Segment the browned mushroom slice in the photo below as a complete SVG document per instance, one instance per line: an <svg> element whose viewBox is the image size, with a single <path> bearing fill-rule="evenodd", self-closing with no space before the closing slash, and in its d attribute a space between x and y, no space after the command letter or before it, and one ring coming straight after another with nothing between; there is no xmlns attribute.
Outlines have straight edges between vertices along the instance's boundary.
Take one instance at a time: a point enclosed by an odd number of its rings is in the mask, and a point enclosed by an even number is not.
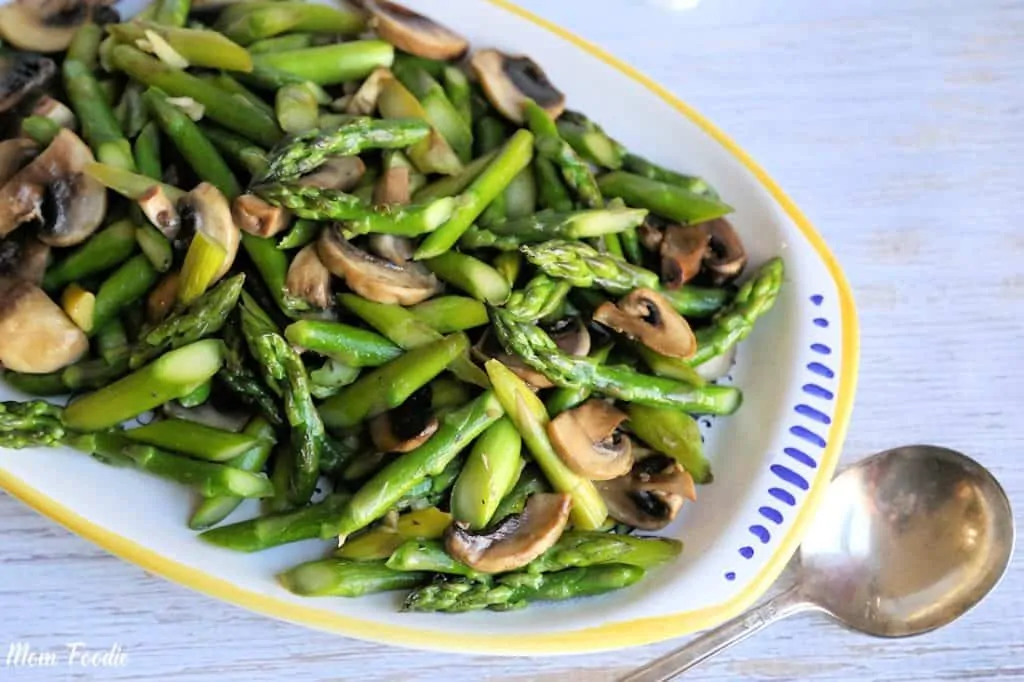
<svg viewBox="0 0 1024 682"><path fill-rule="evenodd" d="M396 265L403 265L413 258L415 247L413 242L408 238L395 235L381 234L371 234L368 238L369 249L376 255Z"/></svg>
<svg viewBox="0 0 1024 682"><path fill-rule="evenodd" d="M428 440L438 429L440 423L431 410L431 392L429 387L424 387L413 394L400 406L374 417L370 422L370 437L377 451L401 453L408 452L418 447Z"/></svg>
<svg viewBox="0 0 1024 682"><path fill-rule="evenodd" d="M558 541L567 523L571 504L570 495L563 493L538 493L530 496L522 513L508 516L491 528L481 532L470 531L467 526L458 522L449 527L445 535L445 548L452 557L477 571L485 573L500 573L521 568L542 554Z"/></svg>
<svg viewBox="0 0 1024 682"><path fill-rule="evenodd" d="M706 224L710 234L710 241L709 248L704 258L704 264L709 274L710 282L716 286L721 286L739 277L747 263L747 256L740 237L730 223L723 217Z"/></svg>
<svg viewBox="0 0 1024 682"><path fill-rule="evenodd" d="M631 441L619 430L619 426L627 419L627 415L605 401L598 399L591 399L577 407L560 413L547 425L547 433L560 457L568 467L578 474L591 480L608 480L624 475L629 472L633 464Z"/></svg>
<svg viewBox="0 0 1024 682"><path fill-rule="evenodd" d="M506 118L517 123L523 123L522 106L527 99L532 99L554 118L560 116L565 107L565 96L553 86L544 72L531 58L522 55L510 56L493 49L477 51L470 60L471 66L477 75L490 103Z"/></svg>
<svg viewBox="0 0 1024 682"><path fill-rule="evenodd" d="M395 166L385 170L377 182L374 188L373 200L375 204L384 206L391 205L405 205L410 203L411 199L410 172L409 168L404 166Z"/></svg>
<svg viewBox="0 0 1024 682"><path fill-rule="evenodd" d="M642 530L657 530L665 527L675 518L686 499L693 501L697 498L693 478L673 459L659 453L636 462L629 474L607 481L602 481L595 484L606 504L610 516L620 522Z"/></svg>
<svg viewBox="0 0 1024 682"><path fill-rule="evenodd" d="M11 277L26 281L37 285L41 284L50 261L50 247L31 236L26 236L21 238L13 237L0 241L0 277Z"/></svg>
<svg viewBox="0 0 1024 682"><path fill-rule="evenodd" d="M4 184L18 173L39 151L38 145L34 141L24 138L15 138L0 142L0 185Z"/></svg>
<svg viewBox="0 0 1024 682"><path fill-rule="evenodd" d="M355 156L331 157L312 173L302 177L297 183L301 185L347 192L354 188L365 172L366 166L360 158Z"/></svg>
<svg viewBox="0 0 1024 682"><path fill-rule="evenodd" d="M444 26L399 4L385 0L365 0L364 7L372 14L371 25L380 37L403 51L428 59L447 60L460 58L470 46L465 38Z"/></svg>
<svg viewBox="0 0 1024 682"><path fill-rule="evenodd" d="M383 84L393 78L392 72L388 68L381 67L374 70L370 75L345 103L345 113L366 116L371 115L376 111L378 100Z"/></svg>
<svg viewBox="0 0 1024 682"><path fill-rule="evenodd" d="M156 227L169 239L175 239L178 235L181 225L181 220L175 203L167 193L162 185L155 183L141 196L137 199L137 203L150 222Z"/></svg>
<svg viewBox="0 0 1024 682"><path fill-rule="evenodd" d="M40 240L52 246L65 247L80 243L92 235L99 226L106 212L107 194L104 186L82 172L85 165L94 161L92 151L75 133L67 129L62 129L42 154L8 180L0 190L0 237L6 236L24 222L33 219L41 219L42 223L38 235Z"/></svg>
<svg viewBox="0 0 1024 682"><path fill-rule="evenodd" d="M84 332L71 321L60 307L37 286L29 282L12 278L0 278L0 365L12 371L37 374L53 372L79 360L88 351L88 340Z"/></svg>
<svg viewBox="0 0 1024 682"><path fill-rule="evenodd" d="M408 263L404 265L396 265L367 253L355 247L342 237L335 227L323 230L317 244L318 253L321 261L333 275L344 278L350 289L365 298L380 303L396 303L407 306L422 302L440 290L440 281L420 263Z"/></svg>
<svg viewBox="0 0 1024 682"><path fill-rule="evenodd" d="M10 111L23 101L30 93L44 87L56 73L56 65L51 59L37 55L11 52L5 52L0 58L0 112ZM0 22L5 14L13 6L9 4L0 8Z"/></svg>
<svg viewBox="0 0 1024 682"><path fill-rule="evenodd" d="M222 247L226 253L224 261L212 280L211 284L226 275L237 255L240 241L240 231L234 222L229 204L223 193L215 186L207 182L202 182L182 198L178 204L178 211L186 234L202 234L207 240Z"/></svg>
<svg viewBox="0 0 1024 682"><path fill-rule="evenodd" d="M488 329L472 348L471 353L479 360L497 359L520 378L536 390L553 387L554 383L543 374L528 366L519 356L506 353ZM563 353L580 357L588 355L591 347L591 336L585 325L577 318L568 318L559 323L551 332L551 338Z"/></svg>
<svg viewBox="0 0 1024 682"><path fill-rule="evenodd" d="M283 207L271 205L256 195L250 194L244 194L235 198L232 204L232 216L238 228L250 234L263 238L267 238L277 235L289 226L291 219L291 214Z"/></svg>
<svg viewBox="0 0 1024 682"><path fill-rule="evenodd" d="M708 249L710 237L709 231L705 225L672 225L666 229L660 245L661 267L661 278L666 287L672 289L678 288L695 277L700 273L703 260Z"/></svg>
<svg viewBox="0 0 1024 682"><path fill-rule="evenodd" d="M624 297L616 304L605 302L593 313L593 320L611 328L663 355L685 359L693 356L696 351L696 339L688 323L669 303L661 294L651 289L639 288Z"/></svg>
<svg viewBox="0 0 1024 682"><path fill-rule="evenodd" d="M638 227L638 236L643 247L648 250L654 252L659 252L664 238L664 229L654 223L650 220L645 220L643 224Z"/></svg>
<svg viewBox="0 0 1024 682"><path fill-rule="evenodd" d="M116 10L101 2L82 0L18 0L0 8L0 35L18 49L46 53L59 52L67 49L72 37L79 26L90 21L101 24L119 21Z"/></svg>
<svg viewBox="0 0 1024 682"><path fill-rule="evenodd" d="M47 118L53 121L63 128L69 128L73 130L77 127L77 119L74 113L68 106L56 99L48 95L44 95L37 100L32 109L31 115Z"/></svg>
<svg viewBox="0 0 1024 682"><path fill-rule="evenodd" d="M330 307L332 300L330 281L330 273L320 260L315 244L309 244L301 249L296 255L288 269L285 287L288 294L305 301L315 308L324 309Z"/></svg>
<svg viewBox="0 0 1024 682"><path fill-rule="evenodd" d="M176 301L180 284L180 274L177 270L166 274L150 292L146 300L146 319L151 324L156 324L164 320L173 308Z"/></svg>

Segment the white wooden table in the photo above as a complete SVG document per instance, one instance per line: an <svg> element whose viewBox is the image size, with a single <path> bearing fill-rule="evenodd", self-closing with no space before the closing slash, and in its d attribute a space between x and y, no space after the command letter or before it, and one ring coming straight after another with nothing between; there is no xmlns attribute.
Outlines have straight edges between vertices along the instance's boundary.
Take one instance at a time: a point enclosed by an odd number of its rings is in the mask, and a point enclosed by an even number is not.
<svg viewBox="0 0 1024 682"><path fill-rule="evenodd" d="M896 443L940 442L972 454L993 470L1016 500L1018 525L1024 527L1024 268L1024 171L1024 2L1017 0L707 0L695 11L675 13L634 0L519 0L527 7L597 42L675 91L725 129L775 176L818 226L843 264L857 294L863 333L860 390L846 451L847 462ZM335 637L268 620L164 582L103 553L0 493L0 680L62 679L255 681L289 679L408 680L609 680L678 643L583 657L512 659L434 655ZM994 597L948 629L907 641L880 641L848 633L820 617L805 617L778 626L692 672L694 680L1024 680L1024 566L1019 559ZM119 644L130 656L126 667L80 673L4 668L3 661L12 640L52 649L77 640L99 648Z"/></svg>

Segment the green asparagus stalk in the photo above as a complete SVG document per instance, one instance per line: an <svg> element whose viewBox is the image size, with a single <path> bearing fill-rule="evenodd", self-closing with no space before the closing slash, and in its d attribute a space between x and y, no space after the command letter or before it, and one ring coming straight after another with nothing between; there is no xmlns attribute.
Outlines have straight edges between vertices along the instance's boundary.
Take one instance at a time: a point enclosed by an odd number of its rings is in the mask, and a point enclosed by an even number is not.
<svg viewBox="0 0 1024 682"><path fill-rule="evenodd" d="M134 171L135 167L130 144L124 137L119 122L103 97L93 71L84 63L71 59L66 59L63 64L63 82L74 110L82 127L83 135L95 153L99 161L125 170Z"/></svg>
<svg viewBox="0 0 1024 682"><path fill-rule="evenodd" d="M252 55L275 52L287 51L303 49L315 46L316 35L312 33L291 33L284 35L262 39L252 43L247 46L248 51Z"/></svg>
<svg viewBox="0 0 1024 682"><path fill-rule="evenodd" d="M259 274L275 304L287 315L293 315L292 307L286 293L286 279L288 267L288 259L285 253L276 248L272 239L257 237L246 232L241 233L241 245Z"/></svg>
<svg viewBox="0 0 1024 682"><path fill-rule="evenodd" d="M259 108L230 95L215 85L165 64L128 45L117 45L111 52L111 59L114 67L146 85L159 88L171 96L178 97L190 97L204 106L206 116L225 127L242 135L259 144L270 144L281 138L281 132L272 116Z"/></svg>
<svg viewBox="0 0 1024 682"><path fill-rule="evenodd" d="M215 29L240 45L249 45L257 41L287 33L296 32L338 34L346 36L358 35L366 26L364 15L351 9L301 2L255 2L239 4L222 12Z"/></svg>
<svg viewBox="0 0 1024 682"><path fill-rule="evenodd" d="M542 474L534 464L529 464L524 467L512 489L503 498L492 516L493 519L500 520L511 514L517 514L522 512L529 497L535 493L550 492L550 487Z"/></svg>
<svg viewBox="0 0 1024 682"><path fill-rule="evenodd" d="M556 572L570 568L612 563L629 565L644 569L653 568L677 557L682 550L682 543L674 539L655 537L644 537L593 532L570 531L563 534L555 545L524 568L523 572L535 574Z"/></svg>
<svg viewBox="0 0 1024 682"><path fill-rule="evenodd" d="M135 230L135 239L140 249L157 272L162 273L168 272L173 264L173 249L169 240L154 226L147 222L137 226Z"/></svg>
<svg viewBox="0 0 1024 682"><path fill-rule="evenodd" d="M251 175L256 176L265 172L268 164L268 156L266 151L241 136L214 125L202 123L198 127L206 137L221 153L228 160L239 166Z"/></svg>
<svg viewBox="0 0 1024 682"><path fill-rule="evenodd" d="M433 379L469 347L465 334L456 333L411 350L364 376L335 396L321 405L320 413L327 427L336 429L350 427L402 404L410 396Z"/></svg>
<svg viewBox="0 0 1024 682"><path fill-rule="evenodd" d="M430 578L430 574L425 572L395 570L387 567L384 561L354 561L336 558L329 558L305 563L278 575L278 579L287 590L302 596L324 596L357 597L379 592L412 588L426 583Z"/></svg>
<svg viewBox="0 0 1024 682"><path fill-rule="evenodd" d="M443 338L441 333L435 330L428 324L422 321L412 312L396 304L384 304L373 302L352 294L340 294L337 299L340 304L401 348L408 351L436 342ZM448 366L454 375L463 381L480 386L487 387L489 383L485 374L469 358L466 352L457 358Z"/></svg>
<svg viewBox="0 0 1024 682"><path fill-rule="evenodd" d="M647 214L646 210L638 209L615 208L611 209L595 209L564 213L544 211L523 218L507 220L491 224L486 231L482 230L472 237L471 248L495 246L504 250L510 250L524 244L559 239L580 239L607 236L633 228L642 223ZM488 234L495 235L495 243L487 244ZM467 245L465 239L468 234L463 237L463 246Z"/></svg>
<svg viewBox="0 0 1024 682"><path fill-rule="evenodd" d="M498 578L496 585L473 582L467 579L438 582L416 589L408 596L403 606L405 611L424 611L463 612L483 609L502 610L521 608L534 601L557 600L600 594L630 586L640 580L644 574L643 568L621 564L602 564L583 568L573 568L553 573L533 574L513 573Z"/></svg>
<svg viewBox="0 0 1024 682"><path fill-rule="evenodd" d="M45 374L32 374L9 371L3 372L3 378L6 385L30 396L45 397L63 395L69 392L69 388L64 384L63 377L64 369ZM0 447L8 447L3 445L0 438Z"/></svg>
<svg viewBox="0 0 1024 682"><path fill-rule="evenodd" d="M624 261L625 257L619 237L618 233L611 233L601 236L594 240L600 251Z"/></svg>
<svg viewBox="0 0 1024 682"><path fill-rule="evenodd" d="M535 175L540 206L544 209L561 213L570 212L573 208L573 202L556 166L550 159L537 155L533 161L533 171Z"/></svg>
<svg viewBox="0 0 1024 682"><path fill-rule="evenodd" d="M710 325L697 331L697 352L689 361L694 367L716 356L726 352L750 334L757 320L771 309L775 302L782 285L784 274L784 264L781 258L773 258L760 267L754 274L739 290L730 304L716 314Z"/></svg>
<svg viewBox="0 0 1024 682"><path fill-rule="evenodd" d="M580 113L567 111L560 118L557 123L558 132L572 147L581 157L594 164L612 170L617 170L622 167L624 159L627 153L624 147L606 134L602 128Z"/></svg>
<svg viewBox="0 0 1024 682"><path fill-rule="evenodd" d="M223 430L202 424L173 418L151 423L125 432L125 436L134 441L155 446L162 449L186 454L195 458L215 462L227 462L260 445L258 437Z"/></svg>
<svg viewBox="0 0 1024 682"><path fill-rule="evenodd" d="M226 463L231 467L249 472L258 473L262 471L275 443L275 432L272 424L261 417L255 417L246 426L242 433L255 439L255 446ZM194 530L204 530L218 524L230 515L244 499L236 496L213 496L205 499L198 505L189 522L189 527Z"/></svg>
<svg viewBox="0 0 1024 682"><path fill-rule="evenodd" d="M430 125L442 135L464 164L471 159L473 141L472 130L459 111L448 98L442 86L424 69L407 61L396 61L393 67L394 74L399 80L419 101Z"/></svg>
<svg viewBox="0 0 1024 682"><path fill-rule="evenodd" d="M203 79L214 85L222 91L241 101L245 106L257 109L270 117L274 116L274 108L265 100L233 77L225 73L205 75ZM299 79L294 79L296 83Z"/></svg>
<svg viewBox="0 0 1024 682"><path fill-rule="evenodd" d="M524 382L497 360L489 360L485 367L499 401L516 427L534 458L555 490L569 494L573 501L571 517L576 527L586 530L599 528L607 516L607 509L602 498L591 481L581 477L567 467L555 450L547 436L546 427L550 420L543 404Z"/></svg>
<svg viewBox="0 0 1024 682"><path fill-rule="evenodd" d="M187 395L180 398L177 401L183 408L195 408L204 405L210 399L212 392L212 381L207 381Z"/></svg>
<svg viewBox="0 0 1024 682"><path fill-rule="evenodd" d="M82 431L100 430L112 427L169 401L186 395L215 374L223 362L223 344L216 340L205 340L174 350L141 369L118 381L72 402L65 410L64 421L69 428Z"/></svg>
<svg viewBox="0 0 1024 682"><path fill-rule="evenodd" d="M490 582L490 576L475 570L451 557L445 550L444 545L441 541L433 540L411 540L400 545L388 559L386 565L393 570L406 571L420 571L462 576L478 582Z"/></svg>
<svg viewBox="0 0 1024 682"><path fill-rule="evenodd" d="M489 323L489 319L485 305L476 299L459 296L439 296L410 307L409 310L419 319L441 334L463 331L485 325Z"/></svg>
<svg viewBox="0 0 1024 682"><path fill-rule="evenodd" d="M129 371L129 362L121 360L111 363L103 359L87 359L74 364L64 369L61 375L63 384L70 390L84 390L101 388L123 376Z"/></svg>
<svg viewBox="0 0 1024 682"><path fill-rule="evenodd" d="M453 489L450 503L453 517L475 529L483 529L493 520L495 511L504 497L515 484L523 464L521 453L522 440L515 426L508 417L504 417L488 428L476 442L460 473Z"/></svg>
<svg viewBox="0 0 1024 682"><path fill-rule="evenodd" d="M622 171L614 171L601 176L598 182L601 191L610 196L621 198L630 206L646 208L657 215L684 223L700 223L724 216L733 211L732 207L716 199L675 186Z"/></svg>
<svg viewBox="0 0 1024 682"><path fill-rule="evenodd" d="M121 42L134 45L138 40L148 40L147 32L154 33L164 40L182 57L192 66L215 69L246 72L252 70L252 58L247 50L223 35L215 31L163 26L144 21L123 23L110 25L107 30Z"/></svg>
<svg viewBox="0 0 1024 682"><path fill-rule="evenodd" d="M486 263L469 255L453 251L448 251L440 255L423 261L426 266L442 280L465 291L475 298L492 305L502 305L508 298L510 290L508 283L499 272Z"/></svg>
<svg viewBox="0 0 1024 682"><path fill-rule="evenodd" d="M255 552L286 544L317 538L323 523L335 517L348 501L350 495L343 493L334 493L321 502L292 511L263 516L208 530L200 535L202 539L215 545L240 552Z"/></svg>
<svg viewBox="0 0 1024 682"><path fill-rule="evenodd" d="M340 323L320 320L302 320L292 324L286 328L284 334L288 341L298 347L337 359L352 367L376 367L395 359L402 354L402 349L385 338L377 334L366 330Z"/></svg>
<svg viewBox="0 0 1024 682"><path fill-rule="evenodd" d="M432 126L430 132L426 137L410 147L408 151L409 158L421 173L440 173L446 175L453 175L462 171L462 162L443 134ZM376 106L384 119L411 118L428 123L432 123L428 112L412 92L407 89L401 82L393 78L386 78L382 83ZM448 111L457 119L457 115Z"/></svg>
<svg viewBox="0 0 1024 682"><path fill-rule="evenodd" d="M592 389L588 386L583 385L574 387L555 388L550 394L545 404L549 414L553 416L582 404L592 395ZM613 346L609 344L593 352L590 357L598 364L605 364Z"/></svg>
<svg viewBox="0 0 1024 682"><path fill-rule="evenodd" d="M67 433L62 420L62 408L38 399L27 402L16 402L12 401L0 403L0 447L16 449L51 446L61 444L64 440Z"/></svg>
<svg viewBox="0 0 1024 682"><path fill-rule="evenodd" d="M120 220L101 230L84 243L48 269L43 281L43 289L52 292L60 289L69 283L79 281L105 271L124 262L135 251L134 227L130 220Z"/></svg>
<svg viewBox="0 0 1024 682"><path fill-rule="evenodd" d="M493 260L493 267L500 272L512 288L514 287L522 266L522 257L518 250L498 253Z"/></svg>
<svg viewBox="0 0 1024 682"><path fill-rule="evenodd" d="M494 160L497 156L497 151L479 157L464 166L462 171L454 175L444 176L426 185L414 193L413 199L418 202L425 202L440 198L451 197L459 194L468 188Z"/></svg>
<svg viewBox="0 0 1024 682"><path fill-rule="evenodd" d="M659 278L655 273L629 264L615 257L601 253L584 243L561 240L552 240L540 244L523 246L521 250L529 261L551 277L567 280L575 287L587 288L596 286L616 295L623 295L639 287L659 289Z"/></svg>
<svg viewBox="0 0 1024 682"><path fill-rule="evenodd" d="M104 280L96 294L92 329L97 330L114 318L127 306L143 297L156 282L157 272L144 254L138 254L125 262L106 279Z"/></svg>
<svg viewBox="0 0 1024 682"><path fill-rule="evenodd" d="M555 123L547 112L532 100L528 100L523 107L524 117L536 139L537 154L555 163L565 181L577 194L585 205L592 208L604 207L604 201L599 187L588 165L561 136Z"/></svg>
<svg viewBox="0 0 1024 682"><path fill-rule="evenodd" d="M28 137L42 147L48 146L61 130L62 128L58 122L44 116L32 115L24 118L21 122L21 132L22 136Z"/></svg>
<svg viewBox="0 0 1024 682"><path fill-rule="evenodd" d="M365 78L377 68L391 66L394 56L394 49L389 43L379 40L360 40L298 50L259 54L252 57L255 66L284 71L303 80L326 86Z"/></svg>
<svg viewBox="0 0 1024 682"><path fill-rule="evenodd" d="M97 349L105 362L112 365L127 362L130 351L126 329L120 319L116 317L99 328L96 337L96 343Z"/></svg>
<svg viewBox="0 0 1024 682"><path fill-rule="evenodd" d="M493 312L494 327L498 337L506 348L520 356L526 364L543 374L558 386L571 388L588 387L594 391L620 400L658 407L670 407L690 413L731 414L738 408L742 399L740 391L734 387L709 385L700 388L670 379L639 373L626 366L598 364L593 358L582 358L562 353L547 334L539 327L517 323L509 320L500 309Z"/></svg>
<svg viewBox="0 0 1024 682"><path fill-rule="evenodd" d="M103 37L103 28L90 20L80 25L73 35L64 58L80 62L93 71L97 69L99 47Z"/></svg>
<svg viewBox="0 0 1024 682"><path fill-rule="evenodd" d="M273 426L281 426L284 422L276 397L257 376L246 363L247 353L243 336L238 324L233 322L224 327L224 339L226 346L225 365L217 376L222 382L241 402L254 408Z"/></svg>
<svg viewBox="0 0 1024 682"><path fill-rule="evenodd" d="M273 150L266 174L258 178L262 182L273 180L290 180L313 171L331 157L342 156L355 156L371 149L393 149L409 147L424 139L430 132L429 126L422 121L411 119L378 120L366 118L356 118L335 129L326 131L312 131L290 138Z"/></svg>
<svg viewBox="0 0 1024 682"><path fill-rule="evenodd" d="M328 358L319 369L310 372L310 391L314 398L322 400L332 397L351 384L358 378L361 372L360 368L350 366L336 359Z"/></svg>
<svg viewBox="0 0 1024 682"><path fill-rule="evenodd" d="M572 287L569 283L564 280L551 278L540 272L528 282L523 289L513 291L509 297L505 309L507 316L514 321L524 323L533 323L551 314L561 306Z"/></svg>
<svg viewBox="0 0 1024 682"><path fill-rule="evenodd" d="M470 185L460 197L460 201L449 220L425 239L417 250L414 256L417 260L436 257L449 250L495 198L502 193L516 175L529 164L532 157L533 137L527 130L519 130L509 140L495 159Z"/></svg>
<svg viewBox="0 0 1024 682"><path fill-rule="evenodd" d="M139 173L155 180L160 180L162 173L162 166L159 130L155 122L149 121L140 130L133 146L133 153Z"/></svg>
<svg viewBox="0 0 1024 682"><path fill-rule="evenodd" d="M625 230L619 234L620 241L625 258L629 263L636 265L642 265L644 261L644 256L641 244L639 238L638 229L634 227Z"/></svg>
<svg viewBox="0 0 1024 682"><path fill-rule="evenodd" d="M335 552L334 557L362 561L387 559L400 546L408 540L427 540L440 538L451 523L451 515L434 507L428 507L400 515L393 528L382 524L348 539L344 545Z"/></svg>
<svg viewBox="0 0 1024 682"><path fill-rule="evenodd" d="M436 433L421 446L394 459L362 486L336 517L325 523L321 529L321 537L325 539L339 537L339 546L344 544L345 538L385 515L400 499L426 478L440 474L472 440L502 416L502 408L491 392L485 392L469 404L446 415Z"/></svg>
<svg viewBox="0 0 1024 682"><path fill-rule="evenodd" d="M275 99L275 111L279 125L285 133L292 134L305 132L317 128L319 115L319 104L313 91L304 84L287 84L277 91Z"/></svg>
<svg viewBox="0 0 1024 682"><path fill-rule="evenodd" d="M277 248L281 250L288 250L300 248L310 243L316 239L320 233L321 225L314 220L301 219L293 222L291 228L280 237L277 243Z"/></svg>
<svg viewBox="0 0 1024 682"><path fill-rule="evenodd" d="M497 117L487 115L479 118L476 123L476 150L478 154L497 153L505 142L508 136L504 122ZM492 224L506 219L506 193L501 191L479 216L477 223L482 227L486 227Z"/></svg>
<svg viewBox="0 0 1024 682"><path fill-rule="evenodd" d="M138 135L141 129L147 122L148 116L141 98L142 88L137 82L129 82L125 87L117 104L113 110L114 114L125 137L130 139Z"/></svg>
<svg viewBox="0 0 1024 682"><path fill-rule="evenodd" d="M172 27L179 27L183 26L187 23L189 12L191 8L191 0L155 0L155 11L152 19L159 24L165 24Z"/></svg>
<svg viewBox="0 0 1024 682"><path fill-rule="evenodd" d="M527 167L518 173L504 192L506 220L513 220L521 219L536 213L537 199L537 191L536 182L531 168Z"/></svg>
<svg viewBox="0 0 1024 682"><path fill-rule="evenodd" d="M455 109L460 115L467 126L471 129L473 120L471 102L472 94L469 81L464 72L455 66L445 65L442 72L443 86L449 100Z"/></svg>
<svg viewBox="0 0 1024 682"><path fill-rule="evenodd" d="M623 160L624 169L629 172L646 178L655 181L675 186L692 193L703 195L713 199L719 198L717 192L702 178L682 174L666 169L635 154L627 154Z"/></svg>
<svg viewBox="0 0 1024 682"><path fill-rule="evenodd" d="M167 135L201 180L208 181L219 189L229 200L242 192L236 179L217 149L205 136L196 124L180 109L168 101L166 94L157 88L151 87L143 94L143 100L163 131Z"/></svg>
<svg viewBox="0 0 1024 682"><path fill-rule="evenodd" d="M671 408L662 408L636 404L629 405L630 428L637 436L655 450L673 458L691 475L698 484L711 483L713 478L710 464L703 454L703 443L697 422L687 414Z"/></svg>

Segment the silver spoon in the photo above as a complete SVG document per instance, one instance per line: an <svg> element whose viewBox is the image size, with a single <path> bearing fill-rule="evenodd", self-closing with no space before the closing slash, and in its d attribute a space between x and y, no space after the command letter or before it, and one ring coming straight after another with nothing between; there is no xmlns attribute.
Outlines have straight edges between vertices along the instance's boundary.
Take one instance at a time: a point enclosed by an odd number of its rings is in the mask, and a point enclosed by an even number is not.
<svg viewBox="0 0 1024 682"><path fill-rule="evenodd" d="M856 463L835 478L800 546L797 583L772 599L729 621L624 678L621 682L654 682L668 680L778 620L806 610L822 610L851 628L878 637L901 637L920 634L949 624L978 603L996 586L1008 566L1014 543L1014 522L1007 495L992 475L981 465L961 453L941 447L918 445L887 450Z"/></svg>

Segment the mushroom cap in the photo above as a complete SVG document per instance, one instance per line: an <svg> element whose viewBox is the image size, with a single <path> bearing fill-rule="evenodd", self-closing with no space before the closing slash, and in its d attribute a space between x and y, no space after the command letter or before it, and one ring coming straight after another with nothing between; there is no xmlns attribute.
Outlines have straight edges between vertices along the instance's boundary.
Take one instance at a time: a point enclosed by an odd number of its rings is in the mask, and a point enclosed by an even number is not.
<svg viewBox="0 0 1024 682"><path fill-rule="evenodd" d="M415 248L414 243L409 238L396 235L374 233L368 236L368 247L377 256L397 265L402 265L412 260Z"/></svg>
<svg viewBox="0 0 1024 682"><path fill-rule="evenodd" d="M709 248L710 232L705 224L698 225L671 225L665 229L663 238L660 243L661 269L661 278L667 288L674 289L693 279L700 273L705 256Z"/></svg>
<svg viewBox="0 0 1024 682"><path fill-rule="evenodd" d="M426 442L439 428L439 421L431 409L432 393L428 385L417 391L401 405L374 417L370 422L370 436L375 448L381 452L391 452L402 453L411 451Z"/></svg>
<svg viewBox="0 0 1024 682"><path fill-rule="evenodd" d="M9 111L18 105L30 93L45 86L52 78L56 72L56 66L52 59L33 54L6 52L0 55L0 112ZM10 5L0 8L0 18L7 9Z"/></svg>
<svg viewBox="0 0 1024 682"><path fill-rule="evenodd" d="M709 233L709 247L704 258L704 264L709 276L710 282L715 286L720 286L730 282L738 277L743 271L747 262L747 256L741 239L729 221L722 217L705 224Z"/></svg>
<svg viewBox="0 0 1024 682"><path fill-rule="evenodd" d="M0 35L14 46L22 50L46 53L59 52L67 49L78 26L91 21L101 24L117 22L120 18L114 9L101 2L81 0L19 0L0 7Z"/></svg>
<svg viewBox="0 0 1024 682"><path fill-rule="evenodd" d="M32 236L26 236L22 238L10 238L0 241L0 277L11 277L30 282L36 285L41 285L47 268L50 262L50 247Z"/></svg>
<svg viewBox="0 0 1024 682"><path fill-rule="evenodd" d="M160 183L155 183L137 199L137 204L152 224L159 229L161 233L169 239L173 240L177 237L181 227L181 219L175 202Z"/></svg>
<svg viewBox="0 0 1024 682"><path fill-rule="evenodd" d="M32 140L25 138L14 138L0 142L0 186L7 182L33 158L35 157L39 150L38 145Z"/></svg>
<svg viewBox="0 0 1024 682"><path fill-rule="evenodd" d="M650 289L637 288L614 304L605 301L593 314L593 320L618 331L663 355L685 359L693 356L698 348L695 335L687 322L660 293Z"/></svg>
<svg viewBox="0 0 1024 682"><path fill-rule="evenodd" d="M36 284L13 278L0 278L0 365L12 371L37 374L53 372L77 361L88 351L88 340L84 332L75 325L58 305L53 301Z"/></svg>
<svg viewBox="0 0 1024 682"><path fill-rule="evenodd" d="M253 194L242 194L235 198L232 204L232 216L238 228L257 237L268 238L277 235L289 226L292 218L291 213L282 207L269 204L261 198Z"/></svg>
<svg viewBox="0 0 1024 682"><path fill-rule="evenodd" d="M372 14L371 25L380 37L403 51L428 59L445 60L457 59L467 51L469 44L465 38L448 28L399 4L385 0L365 0L364 7Z"/></svg>
<svg viewBox="0 0 1024 682"><path fill-rule="evenodd" d="M345 106L345 113L356 115L372 115L376 110L379 96L384 83L392 79L393 75L389 68L377 67L370 75L350 97Z"/></svg>
<svg viewBox="0 0 1024 682"><path fill-rule="evenodd" d="M610 480L626 474L631 470L633 463L631 440L619 431L619 426L627 419L627 415L601 399L590 399L577 407L560 413L547 425L547 433L560 457L575 473L591 480Z"/></svg>
<svg viewBox="0 0 1024 682"><path fill-rule="evenodd" d="M532 99L553 118L560 116L565 107L565 95L554 87L541 67L528 57L523 55L510 56L492 48L475 52L469 63L477 75L490 103L506 118L517 123L523 123L522 106L527 99Z"/></svg>
<svg viewBox="0 0 1024 682"><path fill-rule="evenodd" d="M365 163L357 156L330 157L313 172L306 175L298 180L298 185L316 187L322 189L332 189L346 192L352 190L358 183L364 174L366 169Z"/></svg>
<svg viewBox="0 0 1024 682"><path fill-rule="evenodd" d="M102 222L106 212L107 195L105 186L83 172L85 165L94 162L92 151L75 133L67 129L61 129L45 150L30 163L8 180L0 190L0 237L5 236L28 220L39 218L46 220L39 232L40 240L53 246L68 246L80 243L92 235Z"/></svg>
<svg viewBox="0 0 1024 682"><path fill-rule="evenodd" d="M287 272L285 288L289 295L304 300L313 307L323 309L330 307L332 303L330 272L323 264L319 258L315 244L309 244L299 250L291 263Z"/></svg>
<svg viewBox="0 0 1024 682"><path fill-rule="evenodd" d="M696 500L695 486L692 476L684 470L678 462L666 455L656 454L636 462L628 474L614 479L595 483L608 508L609 515L618 521L642 530L657 530L665 527L675 518L685 499Z"/></svg>
<svg viewBox="0 0 1024 682"><path fill-rule="evenodd" d="M240 231L234 222L228 200L218 188L209 182L202 182L182 198L177 205L183 227L190 228L194 232L200 232L205 237L225 249L226 255L225 261L214 277L214 283L228 273L237 255L240 241Z"/></svg>
<svg viewBox="0 0 1024 682"><path fill-rule="evenodd" d="M403 166L394 166L384 171L374 187L373 200L374 204L382 206L393 205L408 205L411 201L411 185L410 168Z"/></svg>
<svg viewBox="0 0 1024 682"><path fill-rule="evenodd" d="M567 524L571 505L571 497L565 493L537 493L530 496L522 513L508 516L489 529L475 533L459 522L451 524L445 534L445 548L451 556L475 570L485 573L499 573L513 570L523 567L542 554L557 542Z"/></svg>
<svg viewBox="0 0 1024 682"><path fill-rule="evenodd" d="M323 229L317 244L320 259L331 273L344 279L351 290L369 300L381 303L396 303L407 306L422 302L440 290L440 281L420 263L408 263L404 265L396 265L358 249L343 238L336 228Z"/></svg>

